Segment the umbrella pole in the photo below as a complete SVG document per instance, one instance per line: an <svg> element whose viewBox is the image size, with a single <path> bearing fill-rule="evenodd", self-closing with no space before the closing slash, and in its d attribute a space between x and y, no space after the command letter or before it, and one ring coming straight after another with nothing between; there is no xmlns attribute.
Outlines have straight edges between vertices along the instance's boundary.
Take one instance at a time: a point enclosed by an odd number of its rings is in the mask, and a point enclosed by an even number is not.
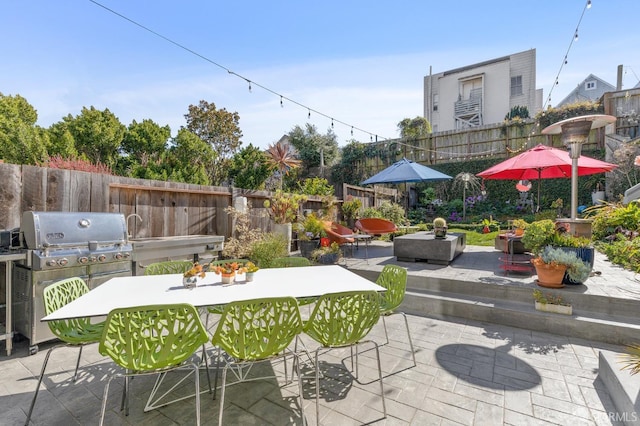
<svg viewBox="0 0 640 426"><path fill-rule="evenodd" d="M539 213L540 211L540 189L541 175L541 171L539 168L538 173L538 177L537 200L537 204L536 213Z"/></svg>

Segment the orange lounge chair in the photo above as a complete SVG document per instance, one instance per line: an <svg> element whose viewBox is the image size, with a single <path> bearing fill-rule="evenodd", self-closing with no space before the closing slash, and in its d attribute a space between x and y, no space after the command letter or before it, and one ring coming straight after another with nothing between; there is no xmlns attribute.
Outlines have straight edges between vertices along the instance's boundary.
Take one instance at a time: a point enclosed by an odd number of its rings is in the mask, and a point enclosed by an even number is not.
<svg viewBox="0 0 640 426"><path fill-rule="evenodd" d="M349 236L354 234L354 231L344 226L334 222L324 221L324 229L330 242L335 242L339 245L348 244L354 244L354 238Z"/></svg>
<svg viewBox="0 0 640 426"><path fill-rule="evenodd" d="M396 232L398 227L392 222L384 219L376 218L363 218L356 221L355 227L362 232L366 233L370 235L381 235Z"/></svg>

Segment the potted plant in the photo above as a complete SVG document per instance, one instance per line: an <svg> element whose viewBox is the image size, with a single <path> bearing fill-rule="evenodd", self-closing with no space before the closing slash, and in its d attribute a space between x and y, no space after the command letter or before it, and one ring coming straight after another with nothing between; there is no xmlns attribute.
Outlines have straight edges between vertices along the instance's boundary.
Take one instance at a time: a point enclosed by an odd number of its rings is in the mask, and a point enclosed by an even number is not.
<svg viewBox="0 0 640 426"><path fill-rule="evenodd" d="M447 223L445 219L441 217L438 217L433 220L433 226L435 237L435 238L442 239L446 237L447 227Z"/></svg>
<svg viewBox="0 0 640 426"><path fill-rule="evenodd" d="M358 217L358 213L362 207L362 203L360 199L348 195L347 200L345 200L342 205L342 212L348 227L353 229L355 221Z"/></svg>
<svg viewBox="0 0 640 426"><path fill-rule="evenodd" d="M240 273L244 273L248 270L237 262L226 262L226 263L215 265L212 269L213 272L218 275L221 275L221 280L222 284L228 284L235 279L235 275Z"/></svg>
<svg viewBox="0 0 640 426"><path fill-rule="evenodd" d="M529 224L523 219L515 219L510 223L513 227L514 233L516 236L523 236L525 231Z"/></svg>
<svg viewBox="0 0 640 426"><path fill-rule="evenodd" d="M326 235L324 227L323 221L313 213L309 213L301 222L297 222L295 227L298 235L298 244L302 256L310 259L313 251L319 247L320 238Z"/></svg>
<svg viewBox="0 0 640 426"><path fill-rule="evenodd" d="M559 295L555 295L550 293L544 293L537 289L533 291L533 295L535 302L535 309L541 311L557 313L568 315L572 315L572 306Z"/></svg>
<svg viewBox="0 0 640 426"><path fill-rule="evenodd" d="M527 225L522 237L522 244L534 255L538 255L544 248L546 246L550 244L555 232L555 226L554 222L548 219L535 221Z"/></svg>
<svg viewBox="0 0 640 426"><path fill-rule="evenodd" d="M183 274L183 283L184 287L191 289L196 287L198 278L204 278L205 276L206 266L201 265L197 262L195 262L192 267Z"/></svg>
<svg viewBox="0 0 640 426"><path fill-rule="evenodd" d="M337 242L333 242L327 247L321 247L313 251L312 257L314 261L323 264L334 264L338 263L340 256L340 247Z"/></svg>
<svg viewBox="0 0 640 426"><path fill-rule="evenodd" d="M288 244L288 252L290 252L291 243L292 225L296 218L300 209L300 205L306 200L306 196L299 194L292 194L277 190L270 200L265 200L263 204L269 215L273 220L275 224L274 229L274 233L285 236Z"/></svg>
<svg viewBox="0 0 640 426"><path fill-rule="evenodd" d="M575 253L568 252L556 247L546 246L539 256L533 259L532 262L535 267L538 278L537 283L539 286L551 288L559 288L564 287L563 280L565 273L573 280L579 282L585 281L590 272L589 265L577 257Z"/></svg>
<svg viewBox="0 0 640 426"><path fill-rule="evenodd" d="M245 279L248 283L249 282L253 281L254 278L254 274L260 269L252 262L250 261L245 264L244 268L246 269L245 275Z"/></svg>

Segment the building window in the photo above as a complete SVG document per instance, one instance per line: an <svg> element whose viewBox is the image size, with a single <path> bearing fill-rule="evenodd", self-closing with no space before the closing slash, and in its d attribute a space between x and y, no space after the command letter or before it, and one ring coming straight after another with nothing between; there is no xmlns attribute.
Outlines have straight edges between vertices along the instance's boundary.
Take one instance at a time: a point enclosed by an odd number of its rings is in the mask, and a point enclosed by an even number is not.
<svg viewBox="0 0 640 426"><path fill-rule="evenodd" d="M433 98L432 103L433 107L433 111L438 111L439 97L439 95L437 94L433 94Z"/></svg>
<svg viewBox="0 0 640 426"><path fill-rule="evenodd" d="M522 76L514 76L516 77L511 77L511 84L510 93L511 97L519 96L523 94L522 80Z"/></svg>
<svg viewBox="0 0 640 426"><path fill-rule="evenodd" d="M585 83L585 90L592 90L596 89L596 81L589 81Z"/></svg>

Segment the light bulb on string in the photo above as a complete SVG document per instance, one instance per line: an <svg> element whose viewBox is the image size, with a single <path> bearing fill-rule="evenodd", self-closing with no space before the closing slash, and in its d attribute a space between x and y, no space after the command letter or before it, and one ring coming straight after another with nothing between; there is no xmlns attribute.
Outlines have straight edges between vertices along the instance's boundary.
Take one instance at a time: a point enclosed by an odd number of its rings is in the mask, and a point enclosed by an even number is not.
<svg viewBox="0 0 640 426"><path fill-rule="evenodd" d="M334 126L333 117L331 120L331 127L333 130Z"/></svg>
<svg viewBox="0 0 640 426"><path fill-rule="evenodd" d="M310 108L308 111L308 119L310 119L311 115Z"/></svg>
<svg viewBox="0 0 640 426"><path fill-rule="evenodd" d="M592 5L592 4L591 0L588 0L587 3L586 7L588 8L586 9L590 9Z"/></svg>
<svg viewBox="0 0 640 426"><path fill-rule="evenodd" d="M353 135L353 125L351 128L351 133L350 131L352 137Z"/></svg>
<svg viewBox="0 0 640 426"><path fill-rule="evenodd" d="M248 89L250 93L252 92L252 88L251 81L249 80L247 80L248 84Z"/></svg>
<svg viewBox="0 0 640 426"><path fill-rule="evenodd" d="M283 98L284 97L280 96L280 105L283 109L284 104L283 106Z"/></svg>
<svg viewBox="0 0 640 426"><path fill-rule="evenodd" d="M575 33L574 40L574 41L578 41L579 38L577 28Z"/></svg>

